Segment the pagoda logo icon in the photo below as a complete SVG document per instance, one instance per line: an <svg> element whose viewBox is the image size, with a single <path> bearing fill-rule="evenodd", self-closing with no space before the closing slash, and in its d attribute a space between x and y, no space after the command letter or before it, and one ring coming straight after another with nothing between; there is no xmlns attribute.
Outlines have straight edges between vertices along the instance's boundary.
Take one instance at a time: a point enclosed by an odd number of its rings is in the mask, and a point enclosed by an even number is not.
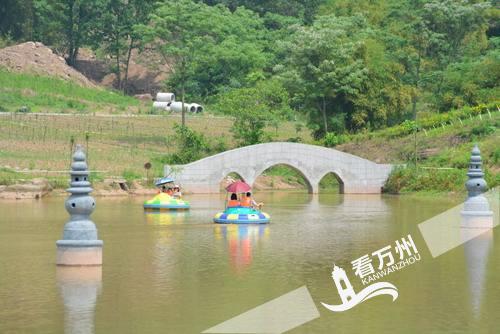
<svg viewBox="0 0 500 334"><path fill-rule="evenodd" d="M377 296L386 294L392 296L394 302L398 296L398 290L393 284L386 282L378 282L365 287L365 288L358 293L355 292L344 270L336 265L335 264L332 273L332 277L341 299L342 304L338 305L330 305L322 302L321 304L328 309L334 312L340 312L348 310L361 303L369 299Z"/></svg>

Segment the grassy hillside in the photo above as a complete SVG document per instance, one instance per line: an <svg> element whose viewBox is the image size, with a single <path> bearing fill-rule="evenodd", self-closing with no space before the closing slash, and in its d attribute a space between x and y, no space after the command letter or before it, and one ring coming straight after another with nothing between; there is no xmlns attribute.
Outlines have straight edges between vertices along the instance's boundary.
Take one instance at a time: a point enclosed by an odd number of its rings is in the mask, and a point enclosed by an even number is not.
<svg viewBox="0 0 500 334"><path fill-rule="evenodd" d="M0 68L0 111L18 111L24 106L28 107L31 112L79 113L112 113L137 112L141 111L141 107L145 110L146 106L140 104L140 101L132 97L115 92L103 89L82 87L75 83L54 78L46 77L30 74L16 73L8 72L4 69Z"/></svg>
<svg viewBox="0 0 500 334"><path fill-rule="evenodd" d="M26 74L11 73L0 70L0 111L11 111L0 115L0 184L12 182L16 179L42 176L57 179L56 175L61 175L61 179L65 180L65 176L56 172L67 170L70 157L71 142L88 145L90 165L93 170L103 171L98 177L117 176L127 176L127 178L138 178L145 175L144 162L153 162L153 175L161 175L163 165L158 161L166 154L176 152L176 145L172 138L174 125L181 122L180 114L148 115L152 103L144 103L130 97L102 89L84 88L62 80ZM210 142L221 143L228 148L234 147L231 130L233 122L232 118L205 113L200 115L188 115L187 122L189 127L204 134ZM286 140L293 137L301 137L303 141L311 141L310 136L304 129L298 133L293 123L284 123L277 129L273 128L266 131L272 132L277 140ZM29 112L19 112L22 106L29 106ZM24 173L15 172L20 170Z"/></svg>

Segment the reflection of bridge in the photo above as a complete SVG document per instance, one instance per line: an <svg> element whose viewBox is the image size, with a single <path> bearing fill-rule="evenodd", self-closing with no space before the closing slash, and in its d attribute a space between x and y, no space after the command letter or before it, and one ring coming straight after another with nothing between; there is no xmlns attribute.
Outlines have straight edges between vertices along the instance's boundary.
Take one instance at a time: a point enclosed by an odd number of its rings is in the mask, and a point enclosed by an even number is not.
<svg viewBox="0 0 500 334"><path fill-rule="evenodd" d="M173 176L183 186L184 190L194 193L218 193L220 189L220 183L229 173L238 173L248 184L253 184L257 177L270 167L277 165L287 165L300 172L306 181L310 193L317 193L321 179L329 173L334 173L340 184L340 191L344 193L380 193L393 165L380 164L346 153L333 149L311 145L283 142L274 142L243 147L224 152L181 166L165 166L165 174Z"/></svg>

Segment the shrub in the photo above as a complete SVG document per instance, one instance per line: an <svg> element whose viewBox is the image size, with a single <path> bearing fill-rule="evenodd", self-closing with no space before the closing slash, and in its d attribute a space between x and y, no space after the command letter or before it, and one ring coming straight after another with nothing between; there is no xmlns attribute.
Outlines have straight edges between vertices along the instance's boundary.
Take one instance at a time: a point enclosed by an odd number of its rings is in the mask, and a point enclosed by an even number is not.
<svg viewBox="0 0 500 334"><path fill-rule="evenodd" d="M482 124L472 128L470 132L471 132L472 135L478 137L482 137L487 136L494 133L496 131L496 127L488 124Z"/></svg>
<svg viewBox="0 0 500 334"><path fill-rule="evenodd" d="M417 169L413 167L409 167L407 168L395 168L390 175L384 186L384 192L393 193L399 193L419 191L433 191L440 192L459 191L457 192L465 191L464 184L466 180L466 172L462 169Z"/></svg>
<svg viewBox="0 0 500 334"><path fill-rule="evenodd" d="M23 113L27 113L31 112L31 108L27 106L21 106L18 110L17 108L17 112Z"/></svg>
<svg viewBox="0 0 500 334"><path fill-rule="evenodd" d="M345 135L336 135L335 133L329 132L328 132L323 139L323 145L327 147L334 147L337 145L344 143L348 140L348 137Z"/></svg>
<svg viewBox="0 0 500 334"><path fill-rule="evenodd" d="M178 151L163 157L159 161L168 164L185 164L202 158L205 154L210 152L210 147L206 138L203 134L195 131L185 126L175 124L174 126L175 134L172 139L176 144Z"/></svg>

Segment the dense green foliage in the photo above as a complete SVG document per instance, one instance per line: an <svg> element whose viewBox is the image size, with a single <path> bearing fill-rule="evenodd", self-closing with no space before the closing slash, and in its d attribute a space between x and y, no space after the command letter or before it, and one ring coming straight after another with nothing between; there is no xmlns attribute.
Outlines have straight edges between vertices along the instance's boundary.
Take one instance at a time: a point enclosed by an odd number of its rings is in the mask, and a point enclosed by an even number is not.
<svg viewBox="0 0 500 334"><path fill-rule="evenodd" d="M0 5L0 33L3 41L40 40L66 56L68 63L72 65L81 46L90 46L113 59L120 87L126 90L129 60L132 49L155 49L172 68L166 85L180 96L199 100L211 105L213 110L235 116L235 138L241 145L272 139L272 133L265 134L263 130L266 125L278 126L282 111L291 108L299 119L305 121L316 139L323 139L324 145L333 146L345 141L346 135L383 128L403 123L402 127L414 131L425 126L420 123L423 114L447 112L451 110L498 102L500 71L500 10L490 2L481 0L315 0L271 1L241 0L164 0L160 1L114 0L83 1L79 0L7 0ZM269 99L278 92L282 99L278 106Z"/></svg>
<svg viewBox="0 0 500 334"><path fill-rule="evenodd" d="M243 146L256 144L261 142L271 134L266 134L264 130L266 126L279 126L280 121L285 120L291 116L291 111L288 104L289 100L288 93L277 80L269 80L257 83L254 87L235 89L225 94L220 98L216 107L222 112L233 116L235 120L232 131L236 140Z"/></svg>

